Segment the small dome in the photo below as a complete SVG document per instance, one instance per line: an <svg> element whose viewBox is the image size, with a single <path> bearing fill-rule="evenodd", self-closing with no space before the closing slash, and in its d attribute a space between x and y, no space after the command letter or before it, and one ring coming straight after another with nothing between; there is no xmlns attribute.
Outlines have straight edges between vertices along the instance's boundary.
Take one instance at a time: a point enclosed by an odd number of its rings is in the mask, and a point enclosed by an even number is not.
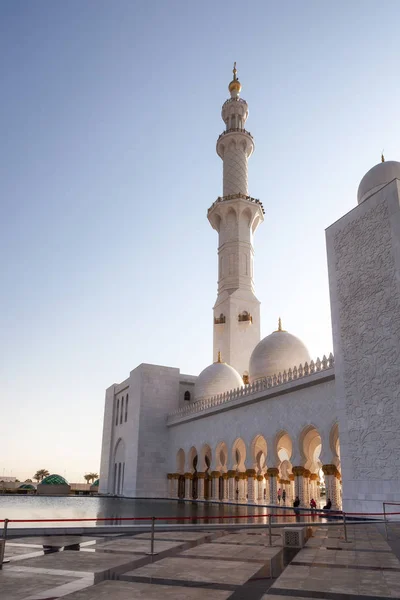
<svg viewBox="0 0 400 600"><path fill-rule="evenodd" d="M276 375L288 369L310 361L310 356L306 347L300 339L286 331L282 330L280 319L278 330L272 333L259 342L253 351L250 359L249 372L250 384L265 377Z"/></svg>
<svg viewBox="0 0 400 600"><path fill-rule="evenodd" d="M357 196L358 205L360 204L376 192L394 179L396 178L400 180L400 162L394 161L384 161L382 156L383 161L377 164L364 175L359 185Z"/></svg>
<svg viewBox="0 0 400 600"><path fill-rule="evenodd" d="M62 476L55 474L51 474L43 479L40 484L49 485L68 485L68 483Z"/></svg>
<svg viewBox="0 0 400 600"><path fill-rule="evenodd" d="M21 484L18 489L25 490L36 490L36 488L33 484L25 483L23 484Z"/></svg>
<svg viewBox="0 0 400 600"><path fill-rule="evenodd" d="M243 380L237 371L231 366L225 363L219 361L212 364L203 370L198 377L195 384L195 399L198 400L211 397L243 386Z"/></svg>
<svg viewBox="0 0 400 600"><path fill-rule="evenodd" d="M236 62L234 63L233 72L233 79L230 83L228 87L230 93L232 98L236 98L239 96L241 89L241 84L239 80L237 79L237 75Z"/></svg>
<svg viewBox="0 0 400 600"><path fill-rule="evenodd" d="M92 487L95 486L99 486L99 479L96 479L92 485Z"/></svg>

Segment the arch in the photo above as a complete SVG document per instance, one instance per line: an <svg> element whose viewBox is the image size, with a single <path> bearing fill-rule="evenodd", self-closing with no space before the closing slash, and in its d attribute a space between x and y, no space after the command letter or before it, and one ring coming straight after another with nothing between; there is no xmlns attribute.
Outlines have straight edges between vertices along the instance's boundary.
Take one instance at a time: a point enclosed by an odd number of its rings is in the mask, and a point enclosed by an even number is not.
<svg viewBox="0 0 400 600"><path fill-rule="evenodd" d="M180 448L177 453L176 460L176 472L182 474L184 474L185 470L185 454L184 449Z"/></svg>
<svg viewBox="0 0 400 600"><path fill-rule="evenodd" d="M291 438L287 431L282 430L276 434L275 439L275 449L279 464L286 460L290 462L293 452L293 443Z"/></svg>
<svg viewBox="0 0 400 600"><path fill-rule="evenodd" d="M246 472L246 446L244 442L241 438L237 438L233 444L232 449L232 456L233 470L241 472Z"/></svg>
<svg viewBox="0 0 400 600"><path fill-rule="evenodd" d="M200 455L200 459L199 466L198 468L200 472L206 472L208 471L211 464L212 458L212 453L210 445L206 443L202 447Z"/></svg>
<svg viewBox="0 0 400 600"><path fill-rule="evenodd" d="M228 454L228 448L226 443L223 441L217 445L215 452L215 470L223 473L227 472Z"/></svg>
<svg viewBox="0 0 400 600"><path fill-rule="evenodd" d="M184 394L184 401L190 402L191 398L191 395L189 391L187 389Z"/></svg>
<svg viewBox="0 0 400 600"><path fill-rule="evenodd" d="M339 427L337 421L332 427L330 432L329 439L330 448L332 452L332 464L339 468L340 466L340 450Z"/></svg>
<svg viewBox="0 0 400 600"><path fill-rule="evenodd" d="M303 429L299 437L299 449L302 462L302 466L314 473L318 471L320 462L319 459L322 448L322 439L317 429L314 425L310 424Z"/></svg>
<svg viewBox="0 0 400 600"><path fill-rule="evenodd" d="M280 469L280 473L282 478L286 480L289 480L289 476L292 472L292 466L289 460L285 460L281 462Z"/></svg>
<svg viewBox="0 0 400 600"><path fill-rule="evenodd" d="M252 218L252 214L249 208L247 208L242 212L241 216L245 221L247 227L250 227L251 225Z"/></svg>
<svg viewBox="0 0 400 600"><path fill-rule="evenodd" d="M253 468L256 470L257 474L262 474L266 471L267 448L267 443L265 438L260 434L256 435L251 444L251 448L250 452L251 460L253 464Z"/></svg>
<svg viewBox="0 0 400 600"><path fill-rule="evenodd" d="M187 471L193 474L197 472L198 454L197 450L193 445L188 452L188 456Z"/></svg>

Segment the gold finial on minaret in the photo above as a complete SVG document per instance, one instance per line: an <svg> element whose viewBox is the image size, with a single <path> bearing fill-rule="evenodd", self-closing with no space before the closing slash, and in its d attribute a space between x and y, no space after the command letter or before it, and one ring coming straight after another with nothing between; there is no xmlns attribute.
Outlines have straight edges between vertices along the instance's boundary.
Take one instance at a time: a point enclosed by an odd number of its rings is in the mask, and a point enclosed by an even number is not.
<svg viewBox="0 0 400 600"><path fill-rule="evenodd" d="M228 87L232 97L238 97L241 90L241 85L237 77L236 61L234 62L233 71L233 79L230 83Z"/></svg>
<svg viewBox="0 0 400 600"><path fill-rule="evenodd" d="M221 357L221 353L219 350L218 353L217 362L220 363L222 362Z"/></svg>
<svg viewBox="0 0 400 600"><path fill-rule="evenodd" d="M383 152L384 152L382 149L381 157L381 161L382 163L385 162L385 158Z"/></svg>

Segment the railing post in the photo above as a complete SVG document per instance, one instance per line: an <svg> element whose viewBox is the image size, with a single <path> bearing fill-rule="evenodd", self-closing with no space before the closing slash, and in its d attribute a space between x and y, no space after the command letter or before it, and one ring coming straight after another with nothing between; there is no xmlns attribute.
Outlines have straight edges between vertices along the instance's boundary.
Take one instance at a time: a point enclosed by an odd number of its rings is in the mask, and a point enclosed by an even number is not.
<svg viewBox="0 0 400 600"><path fill-rule="evenodd" d="M387 522L386 513L385 502L383 502L383 509L384 517L384 521L386 536L386 540L390 539L389 538L388 535L388 531Z"/></svg>
<svg viewBox="0 0 400 600"><path fill-rule="evenodd" d="M154 545L155 527L155 522L156 518L154 516L150 519L152 519L151 530L151 548L149 553L146 553L149 555L153 557L156 553L154 551Z"/></svg>
<svg viewBox="0 0 400 600"><path fill-rule="evenodd" d="M269 531L269 545L272 546L272 515L270 514L268 515Z"/></svg>
<svg viewBox="0 0 400 600"><path fill-rule="evenodd" d="M2 567L4 560L6 542L7 536L7 532L9 519L4 519L3 528L2 542L2 546L0 549L0 569L1 571Z"/></svg>
<svg viewBox="0 0 400 600"><path fill-rule="evenodd" d="M346 513L344 512L343 511L343 516L344 532L345 542L348 542L347 531L346 517Z"/></svg>

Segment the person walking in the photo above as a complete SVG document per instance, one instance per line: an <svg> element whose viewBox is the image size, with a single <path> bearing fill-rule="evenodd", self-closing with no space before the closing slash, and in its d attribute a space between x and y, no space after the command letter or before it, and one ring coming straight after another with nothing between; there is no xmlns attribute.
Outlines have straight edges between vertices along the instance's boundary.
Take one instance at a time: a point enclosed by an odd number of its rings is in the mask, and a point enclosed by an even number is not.
<svg viewBox="0 0 400 600"><path fill-rule="evenodd" d="M277 493L278 503L280 506L281 496L281 488L279 488Z"/></svg>
<svg viewBox="0 0 400 600"><path fill-rule="evenodd" d="M323 508L323 510L330 510L332 506L332 503L329 497L327 503Z"/></svg>
<svg viewBox="0 0 400 600"><path fill-rule="evenodd" d="M314 498L311 498L310 504L311 510L316 510L317 506L316 505L316 500L315 502Z"/></svg>
<svg viewBox="0 0 400 600"><path fill-rule="evenodd" d="M282 501L285 506L286 503L286 492L285 488L282 492Z"/></svg>
<svg viewBox="0 0 400 600"><path fill-rule="evenodd" d="M298 516L300 511L299 512L300 500L298 496L297 495L293 503L294 510L296 517Z"/></svg>

